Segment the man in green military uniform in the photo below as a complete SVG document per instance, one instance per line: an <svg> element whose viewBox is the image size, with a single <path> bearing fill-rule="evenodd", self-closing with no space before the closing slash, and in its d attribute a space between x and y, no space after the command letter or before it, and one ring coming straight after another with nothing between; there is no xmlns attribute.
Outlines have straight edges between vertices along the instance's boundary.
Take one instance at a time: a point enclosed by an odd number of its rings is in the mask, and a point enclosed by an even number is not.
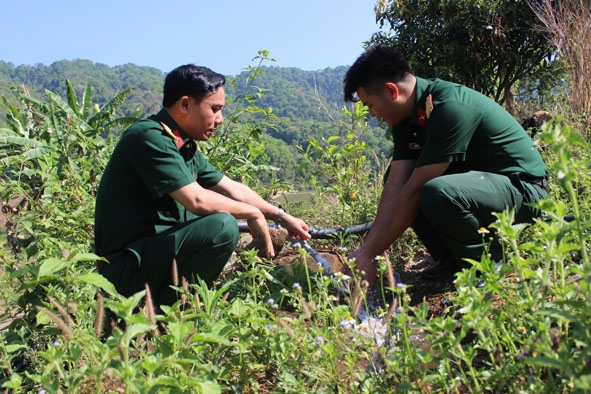
<svg viewBox="0 0 591 394"><path fill-rule="evenodd" d="M366 279L372 286L376 276L375 257L383 253L407 228L412 227L439 265L425 274L427 278L447 277L468 265L463 259L468 258L479 260L485 247L480 229L489 225L496 219L492 213L514 208L516 222L527 222L540 215L540 211L530 205L547 197L547 170L536 147L518 122L496 102L477 92L466 87L437 79L427 80L414 76L403 56L393 48L378 45L368 48L347 71L344 83L345 101L361 100L369 109L370 114L381 118L391 127L394 143L394 153L372 228L361 247L350 254L349 259L354 259L356 268L366 273ZM501 261L503 256L498 243L492 243L490 251L495 261Z"/></svg>
<svg viewBox="0 0 591 394"><path fill-rule="evenodd" d="M204 67L185 64L168 73L164 84L163 109L157 114L138 122L125 131L116 147L101 179L96 201L95 220L95 250L98 255L106 257L108 264L99 264L99 271L113 283L120 293L127 296L144 289L147 283L156 303L170 305L176 301L176 293L171 287L173 274L193 282L198 276L209 284L218 277L237 244L239 233L236 219L246 219L254 237L262 237L268 256L274 256L267 220L275 220L293 236L309 240L308 227L305 222L268 203L250 188L225 176L213 167L197 149L195 141L207 141L223 121L222 110L225 104L224 76ZM172 272L174 259L177 273Z"/></svg>

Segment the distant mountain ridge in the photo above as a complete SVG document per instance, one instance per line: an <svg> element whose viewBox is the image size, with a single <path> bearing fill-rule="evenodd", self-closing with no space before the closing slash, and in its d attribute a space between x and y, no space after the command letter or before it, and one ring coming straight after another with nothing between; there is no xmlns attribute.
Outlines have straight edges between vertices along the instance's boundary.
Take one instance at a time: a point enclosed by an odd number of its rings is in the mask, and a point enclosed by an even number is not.
<svg viewBox="0 0 591 394"><path fill-rule="evenodd" d="M8 97L10 88L25 85L32 95L40 97L46 89L57 93L64 97L66 93L66 79L72 83L77 94L81 94L88 83L92 86L93 101L100 105L105 103L119 91L125 90L131 86L135 87L135 91L123 107L124 112L132 113L136 108L141 108L146 113L152 112L160 107L164 73L156 68L140 66L129 64L111 67L107 65L86 60L80 60L68 61L64 60L55 62L48 66L41 64L30 66L25 65L15 66L11 63L0 61L0 92Z"/></svg>
<svg viewBox="0 0 591 394"><path fill-rule="evenodd" d="M343 113L344 102L341 84L348 67L340 66L319 71L305 71L295 68L267 67L254 81L254 85L265 92L255 104L262 109L271 108L273 114L277 116L276 127L266 130L270 164L285 168L293 168L292 172L284 178L295 179L297 166L295 157L299 155L299 146L306 147L310 138L320 140L344 132L338 120L347 120ZM130 64L112 67L87 60L58 61L48 66L41 64L33 66L16 66L0 60L0 93L8 98L8 102L17 102L11 88L24 85L33 97L42 98L46 89L66 98L66 80L69 80L80 100L87 84L92 85L92 101L100 106L114 97L117 92L134 87L133 91L120 109L120 116L131 115L139 108L141 118L156 112L161 108L162 89L165 73L158 69ZM383 156L389 156L392 144L383 129L377 127L377 122L372 121L373 128L364 132L362 138L372 150ZM227 76L226 92L229 99L252 91L246 92L247 71L235 76ZM5 124L5 108L0 107L0 125ZM289 154L278 154L279 148L291 150ZM288 155L294 163L284 163ZM228 111L234 104L229 100Z"/></svg>
<svg viewBox="0 0 591 394"><path fill-rule="evenodd" d="M46 89L65 96L65 79L70 80L77 93L82 92L87 83L92 84L93 100L100 105L113 97L115 93L133 86L136 90L129 98L127 103L123 108L127 113L141 107L143 115L159 110L161 104L162 88L165 72L156 68L127 64L113 67L88 60L61 60L48 65L38 64L33 66L23 65L15 66L11 63L0 61L0 91L6 96L10 96L9 89L13 87L25 85L32 94L40 96ZM330 105L330 109L339 112L344 103L342 97L342 81L347 67L341 66L336 68L327 68L321 71L305 71L295 68L268 67L255 81L255 85L268 90L258 104L260 107L272 106L275 114L280 117L284 117L319 120L326 120L326 112L318 110L319 104L316 97L322 97ZM226 76L237 79L236 89L226 87L228 95L237 95L243 93L245 77L248 75L246 71L236 76Z"/></svg>

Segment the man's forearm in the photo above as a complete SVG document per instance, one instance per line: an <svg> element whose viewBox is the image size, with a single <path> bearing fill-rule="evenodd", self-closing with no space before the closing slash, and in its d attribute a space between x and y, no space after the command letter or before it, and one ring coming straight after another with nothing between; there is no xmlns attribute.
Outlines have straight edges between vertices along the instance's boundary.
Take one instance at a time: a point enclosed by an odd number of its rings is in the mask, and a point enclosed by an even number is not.
<svg viewBox="0 0 591 394"><path fill-rule="evenodd" d="M362 246L366 253L376 256L381 254L390 247L415 220L419 212L419 204L418 193L414 193L404 187L396 197L389 196L388 192L393 193L393 190L384 189L378 208L377 214L371 229L367 237Z"/></svg>
<svg viewBox="0 0 591 394"><path fill-rule="evenodd" d="M279 208L273 205L266 201L257 193L249 187L239 182L233 192L236 193L229 197L242 202L253 206L259 209L268 220L277 220L279 213Z"/></svg>

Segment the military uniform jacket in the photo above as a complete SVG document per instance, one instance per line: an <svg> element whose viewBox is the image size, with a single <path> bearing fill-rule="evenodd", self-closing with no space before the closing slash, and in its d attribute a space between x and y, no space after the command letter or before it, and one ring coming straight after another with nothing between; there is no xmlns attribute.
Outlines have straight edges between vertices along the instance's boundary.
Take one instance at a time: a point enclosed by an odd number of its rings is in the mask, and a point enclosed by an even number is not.
<svg viewBox="0 0 591 394"><path fill-rule="evenodd" d="M118 143L102 176L97 195L95 215L95 249L97 254L105 255L119 251L127 246L136 239L160 233L176 225L196 217L168 195L169 193L196 181L206 189L216 185L224 176L213 167L197 149L195 143L187 137L164 109L157 114L138 122L125 131Z"/></svg>
<svg viewBox="0 0 591 394"><path fill-rule="evenodd" d="M404 123L392 127L394 146L393 160L416 159L416 167L432 164L451 163L447 173L457 173L473 170L508 175L520 174L521 178L548 178L547 170L536 146L518 122L496 102L481 94L464 86L436 79L427 80L417 77L416 90L416 101L411 118Z"/></svg>

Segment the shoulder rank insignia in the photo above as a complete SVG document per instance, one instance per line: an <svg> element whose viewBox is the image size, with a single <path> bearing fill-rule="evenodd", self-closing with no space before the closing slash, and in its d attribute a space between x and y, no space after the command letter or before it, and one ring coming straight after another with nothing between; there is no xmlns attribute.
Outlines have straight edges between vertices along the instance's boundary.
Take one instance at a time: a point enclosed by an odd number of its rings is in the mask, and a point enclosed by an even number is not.
<svg viewBox="0 0 591 394"><path fill-rule="evenodd" d="M426 118L429 119L433 109L434 109L432 94L429 94L426 99L425 104L425 108L426 108L425 112L426 114Z"/></svg>
<svg viewBox="0 0 591 394"><path fill-rule="evenodd" d="M167 134L168 135L175 140L176 144L179 149L183 146L184 142L177 129L174 133L173 133L169 127L165 124L162 122L159 123L163 126L164 130Z"/></svg>

